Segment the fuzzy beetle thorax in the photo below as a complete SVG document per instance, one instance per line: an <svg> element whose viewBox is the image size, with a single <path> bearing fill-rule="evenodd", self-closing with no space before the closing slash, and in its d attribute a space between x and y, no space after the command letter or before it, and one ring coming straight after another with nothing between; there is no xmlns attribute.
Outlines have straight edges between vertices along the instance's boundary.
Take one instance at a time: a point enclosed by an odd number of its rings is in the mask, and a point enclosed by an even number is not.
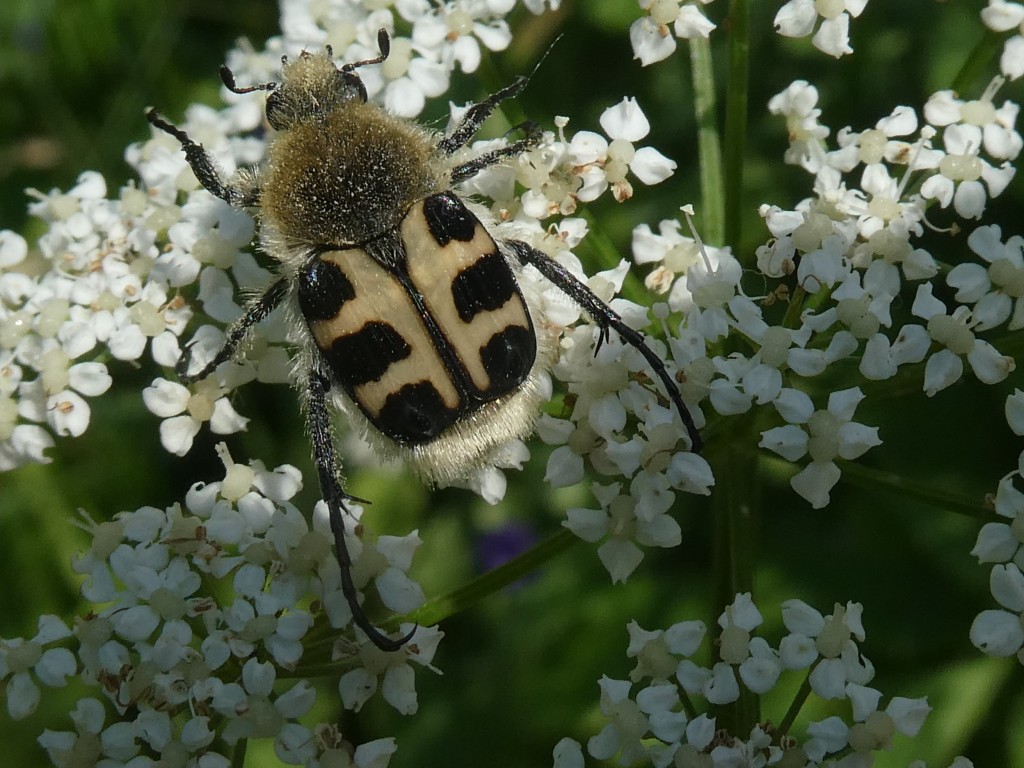
<svg viewBox="0 0 1024 768"><path fill-rule="evenodd" d="M263 218L287 243L317 245L362 245L396 228L413 202L446 188L447 164L436 152L436 137L418 126L386 113L382 108L364 102L358 90L338 77L342 75L326 54L305 55L290 65L276 94L273 115L268 101L268 118L280 129L270 144L260 200Z"/></svg>

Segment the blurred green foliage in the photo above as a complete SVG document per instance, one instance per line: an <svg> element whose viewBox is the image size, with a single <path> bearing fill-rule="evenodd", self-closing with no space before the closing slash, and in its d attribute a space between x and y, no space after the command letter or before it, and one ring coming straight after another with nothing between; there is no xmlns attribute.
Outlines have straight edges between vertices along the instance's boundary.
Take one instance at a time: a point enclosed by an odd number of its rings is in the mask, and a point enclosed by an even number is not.
<svg viewBox="0 0 1024 768"><path fill-rule="evenodd" d="M828 614L834 602L864 602L868 639L862 649L878 668L877 686L888 695L927 696L936 710L918 741L901 740L880 765L905 766L913 756L944 767L956 753L967 752L978 766L1024 765L1024 676L1016 662L983 658L966 636L974 614L992 605L985 569L969 555L978 523L892 497L840 485L828 510L812 511L782 483L764 489L759 602L773 643L781 631L778 603L798 596ZM420 713L405 719L375 699L359 715L339 714L346 735L355 742L395 734L400 748L391 766L480 765L496 768L549 765L551 747L564 734L584 740L599 729L597 677L627 675L625 623L634 618L649 630L708 613L711 511L703 499L683 498L678 511L685 544L670 552L650 552L628 585L612 588L590 545L576 545L536 579L450 621L436 664L445 675L419 674ZM273 2L134 0L5 0L0 12L0 226L38 232L26 214L24 188L69 187L86 168L102 171L112 193L129 178L123 147L148 135L143 109L154 104L176 120L189 102L218 103L217 67L236 38L247 37L257 46L275 31L277 9ZM114 364L116 391L93 401L93 421L85 436L56 446L53 464L0 474L0 636L33 635L37 615L80 611L70 559L87 539L72 524L80 508L98 520L146 504L165 506L181 498L190 483L223 475L206 432L185 459L170 458L159 446L158 421L143 408L139 392L158 372ZM825 124L866 128L902 103L920 108L931 91L948 86L982 33L977 17L982 1L876 0L852 26L856 55L834 63L802 41L786 41L769 32L777 3L754 3L749 137L744 236L736 252L748 255L767 236L755 211L762 201L790 207L810 192L804 172L781 165L785 126L765 113L767 99L798 77L818 85ZM647 142L680 162L678 175L621 206L606 203L593 208L594 221L626 255L633 225L673 217L684 202L699 204L688 61L685 50L644 71L633 61L625 28L640 13L632 0L575 1L553 16L516 16L513 49L487 60L478 76L455 76L452 101L475 99L533 67L558 33L564 33L513 110L550 125L554 115L568 115L573 130L594 129L601 111L627 95L636 95L653 124ZM865 463L975 500L994 490L999 476L1013 468L1020 447L1000 419L1003 398L1022 382L1020 376L992 389L966 381L928 401L922 395L864 404L858 420L882 426L883 447L869 452ZM511 473L508 499L496 510L457 489L431 493L397 471L361 472L351 478L351 492L374 501L367 518L378 533L404 533L419 526L424 541L414 572L432 596L463 583L473 575L475 534L513 516L544 537L556 531L565 507L587 503L586 488L552 491L542 482L546 452L539 444L525 472ZM237 408L253 418L248 432L227 440L236 459L295 464L313 477L293 395L282 388L250 386ZM33 738L45 727L63 729L75 686L64 692L46 691L39 713L22 723L0 717L5 765L33 766L43 760ZM987 217L1020 234L1024 184L1017 179ZM792 690L779 690L763 706L764 717L781 718ZM934 237L939 259L964 243ZM966 96L979 96L996 67L994 62ZM444 120L448 104L441 100L424 119ZM317 488L306 487L298 503L311 509ZM319 706L332 707L337 692L328 685ZM275 764L270 753L254 755L251 765ZM1003 94L1020 102L1024 94L1018 83ZM725 3L711 5L711 16L720 21Z"/></svg>

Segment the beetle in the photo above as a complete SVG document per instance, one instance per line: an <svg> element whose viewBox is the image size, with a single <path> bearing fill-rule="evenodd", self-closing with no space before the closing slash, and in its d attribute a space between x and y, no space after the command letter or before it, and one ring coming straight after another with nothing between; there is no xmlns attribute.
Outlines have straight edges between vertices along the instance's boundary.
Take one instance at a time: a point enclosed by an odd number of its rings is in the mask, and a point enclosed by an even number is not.
<svg viewBox="0 0 1024 768"><path fill-rule="evenodd" d="M343 532L347 501L330 421L334 396L341 398L356 425L382 455L400 457L429 482L448 483L487 463L496 448L533 432L543 394L539 382L553 358L557 339L536 320L539 311L519 285L518 272L530 265L573 300L600 328L598 347L613 331L645 358L685 424L692 450L699 450L700 437L673 377L637 331L560 264L524 241L497 237L466 204L454 187L486 168L537 145L540 131L524 124L524 138L463 161L455 158L499 103L520 94L529 80L523 76L471 107L451 133L438 134L371 104L357 69L385 61L391 40L383 28L378 34L379 57L335 66L331 49L282 59L281 81L240 88L226 65L219 70L225 86L236 94L267 91L265 119L274 131L264 164L224 179L207 150L150 108L148 122L177 139L200 185L232 206L253 212L259 221L261 249L279 264L277 277L227 331L223 348L199 371L191 371L191 352L186 348L176 368L185 384L202 380L233 355L252 328L280 306L285 306L302 346L296 367L307 428L341 570L341 584L355 623L381 650L397 651L412 635L393 639L374 627L360 605Z"/></svg>

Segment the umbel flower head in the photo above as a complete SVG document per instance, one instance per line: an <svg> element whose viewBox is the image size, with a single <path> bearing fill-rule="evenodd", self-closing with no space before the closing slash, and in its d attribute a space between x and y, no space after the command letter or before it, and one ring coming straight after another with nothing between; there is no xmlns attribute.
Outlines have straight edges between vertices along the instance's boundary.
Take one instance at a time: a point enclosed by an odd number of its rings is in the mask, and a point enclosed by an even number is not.
<svg viewBox="0 0 1024 768"><path fill-rule="evenodd" d="M1014 376L1023 353L1024 241L1015 168L1023 143L1015 81L1024 72L1024 4L989 0L968 34L949 36L950 5L899 25L867 0L792 0L762 19L711 0L639 0L628 19L583 3L520 99L455 158L501 157L455 190L497 240L519 240L549 257L621 317L652 355L608 332L532 267L515 268L519 287L530 298L551 368L537 377L537 441L510 440L454 485L469 489L429 497L411 482L372 475L366 504L348 498L344 533L359 603L390 632L411 636L399 651L381 651L352 621L324 503L301 500L302 472L280 460L234 459L222 446L214 482L196 483L180 499L141 495L109 510L107 496L77 490L75 447L91 449L115 422L107 415L131 401L140 411L138 444L189 470L211 435L232 436L235 457L260 451L262 393L296 382L295 344L305 332L287 312L272 312L236 354L198 383L175 373L186 352L197 368L215 360L250 298L278 278L269 255L253 245L264 223L209 193L194 173L177 137L157 130L126 149L135 179L121 187L85 170L69 190L29 191L36 236L0 230L0 494L20 510L20 485L68 490L90 542L72 562L85 604L73 616L40 609L19 636L0 640L0 671L6 715L21 724L47 717L33 737L55 766L238 766L248 747L305 766L383 766L492 751L506 733L535 757L552 748L555 765L862 767L916 736L931 765L968 768L970 761L942 751L925 717L933 705L952 712L943 722L978 722L899 650L928 633L929 659L967 640L996 662L1024 663L1024 398ZM263 45L242 43L225 55L237 85L223 92L226 106L191 106L174 120L212 156L224 179L251 179L268 146L264 85L279 79L282 58L331 48L335 63L373 62L387 30L390 55L358 72L371 102L404 119L449 113L449 132L467 117L464 104L437 105L451 85L512 78L524 49L538 62L558 0L281 0L281 32ZM550 538L491 573L471 577L470 527L499 528L513 518ZM925 30L958 39L854 104L847 61L892 71L875 40L924 51ZM901 599L897 617L885 614L901 564L930 583L911 585L916 606L944 605L980 590L962 561L971 553L990 570L986 596L938 629ZM331 444L353 479L375 463L343 403ZM406 751L383 730L381 710L427 722L446 749ZM693 65L694 132L679 129L684 54ZM680 411L650 366L677 386L706 448L691 447ZM908 697L882 692L874 665L896 664ZM530 93L550 89L566 107L560 116L528 110ZM971 541L926 515L965 514ZM607 638L625 626L627 659L607 660ZM576 539L593 546L579 560L557 558ZM984 733L1013 730L992 706ZM578 677L598 682L598 696L583 701ZM543 564L545 578L501 593ZM974 691L977 678L955 680L957 691ZM750 86L769 80L772 91L752 96Z"/></svg>

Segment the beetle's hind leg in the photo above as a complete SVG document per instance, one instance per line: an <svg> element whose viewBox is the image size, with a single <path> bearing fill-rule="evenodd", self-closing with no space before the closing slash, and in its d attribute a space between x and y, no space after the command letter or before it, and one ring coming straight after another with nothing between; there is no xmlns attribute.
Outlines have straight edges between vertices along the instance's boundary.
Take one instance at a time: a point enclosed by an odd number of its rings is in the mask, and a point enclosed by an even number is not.
<svg viewBox="0 0 1024 768"><path fill-rule="evenodd" d="M352 577L352 560L346 543L344 515L348 513L345 502L351 498L343 490L340 474L340 465L336 452L327 399L331 388L330 375L315 361L308 373L308 396L305 404L307 427L313 447L314 457L323 497L328 506L330 525L334 540L336 556L339 564L342 591L351 610L353 623L361 629L372 643L383 651L397 651L410 640L415 632L415 628L406 636L395 639L385 635L372 624L360 604L358 592Z"/></svg>

